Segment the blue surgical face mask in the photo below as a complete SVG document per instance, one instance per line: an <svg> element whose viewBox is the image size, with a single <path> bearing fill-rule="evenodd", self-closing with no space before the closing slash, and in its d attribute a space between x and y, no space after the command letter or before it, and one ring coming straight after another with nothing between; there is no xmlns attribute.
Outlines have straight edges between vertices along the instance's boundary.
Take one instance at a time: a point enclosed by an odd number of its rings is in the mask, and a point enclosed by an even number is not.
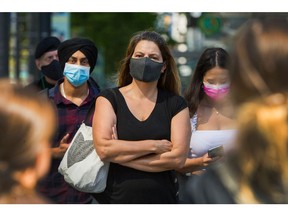
<svg viewBox="0 0 288 216"><path fill-rule="evenodd" d="M63 74L73 86L77 87L83 84L89 79L90 72L90 67L83 66L74 64L70 64L66 63L65 66Z"/></svg>

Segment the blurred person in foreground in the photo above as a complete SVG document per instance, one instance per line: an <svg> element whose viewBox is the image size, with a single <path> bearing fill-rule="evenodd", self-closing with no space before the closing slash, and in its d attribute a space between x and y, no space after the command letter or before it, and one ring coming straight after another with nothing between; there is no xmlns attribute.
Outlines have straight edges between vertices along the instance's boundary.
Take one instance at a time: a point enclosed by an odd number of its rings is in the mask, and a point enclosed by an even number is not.
<svg viewBox="0 0 288 216"><path fill-rule="evenodd" d="M196 178L205 171L205 169L218 161L232 148L236 130L234 111L231 102L230 93L231 77L229 69L228 70L230 58L226 50L219 47L209 48L204 50L199 59L196 68L186 92L185 93L185 98L188 104L190 115L190 119L192 130L192 134L190 142L190 152L183 168L178 170L179 184L179 203L186 203L185 192L185 184L189 178ZM212 155L208 154L209 150L216 147L222 148L219 154Z"/></svg>
<svg viewBox="0 0 288 216"><path fill-rule="evenodd" d="M56 203L61 204L86 204L91 203L93 199L89 194L78 191L71 186L65 181L63 176L58 171L59 165L69 145L78 129L85 118L91 106L94 106L94 102L100 91L98 84L95 81L90 75L94 69L97 62L98 50L93 41L86 38L72 38L61 43L58 48L59 61L65 78L60 79L53 88L49 89L48 96L54 105L56 110L58 119L57 132L52 144L52 163L48 175L38 184L38 191L52 200ZM92 115L87 124L92 127Z"/></svg>
<svg viewBox="0 0 288 216"><path fill-rule="evenodd" d="M38 43L36 47L34 57L35 55L35 64L40 73L40 79L38 79L26 86L29 87L37 87L40 91L47 88L49 89L55 86L56 82L61 78L63 77L63 72L61 69L59 62L57 49L61 42L58 38L53 36L50 36L43 39Z"/></svg>
<svg viewBox="0 0 288 216"><path fill-rule="evenodd" d="M188 153L191 130L189 119L189 113L186 101L180 95L180 81L176 65L166 41L155 31L143 31L135 34L131 39L127 49L126 55L121 64L118 76L118 87L102 91L96 101L96 106L93 121L93 137L96 150L102 160L110 162L109 172L106 189L103 193L93 194L99 203L114 204L178 204L178 183L174 170L183 166Z"/></svg>
<svg viewBox="0 0 288 216"><path fill-rule="evenodd" d="M5 204L39 204L52 203L49 199L44 198L35 191L35 187L38 180L44 176L48 171L50 164L50 143L55 130L55 126L56 120L54 110L49 100L45 97L38 94L36 89L26 89L17 84L12 84L7 80L0 80L0 159L0 203Z"/></svg>
<svg viewBox="0 0 288 216"><path fill-rule="evenodd" d="M187 185L187 190L189 193L190 203L278 203L288 203L288 165L287 111L288 105L287 100L288 84L287 86L288 50L288 23L286 18L268 17L261 20L253 19L246 23L237 34L232 49L231 79L233 83L231 90L232 99L237 113L237 132L235 144L235 151L231 152L225 163L218 166L212 167L203 174L198 180Z"/></svg>

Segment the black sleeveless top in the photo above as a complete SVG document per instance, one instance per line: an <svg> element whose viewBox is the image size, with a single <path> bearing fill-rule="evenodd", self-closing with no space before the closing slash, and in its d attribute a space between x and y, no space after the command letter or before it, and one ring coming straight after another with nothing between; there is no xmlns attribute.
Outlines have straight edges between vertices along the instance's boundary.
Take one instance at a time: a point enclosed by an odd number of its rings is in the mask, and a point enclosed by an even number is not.
<svg viewBox="0 0 288 216"><path fill-rule="evenodd" d="M152 172L146 172L127 167L114 163L110 163L109 173L106 188L104 192L99 194L94 194L94 196L99 203L126 204L176 204L178 201L178 183L174 171ZM144 121L139 121L130 111L123 96L120 92L118 88L103 90L99 96L102 96L106 98L111 102L117 117L117 127L118 139L125 140L131 140L135 141L139 140L156 139L165 139L170 140L171 128L171 121L173 117L182 110L187 107L186 101L180 96L175 95L162 89L158 89L157 102L150 116Z"/></svg>

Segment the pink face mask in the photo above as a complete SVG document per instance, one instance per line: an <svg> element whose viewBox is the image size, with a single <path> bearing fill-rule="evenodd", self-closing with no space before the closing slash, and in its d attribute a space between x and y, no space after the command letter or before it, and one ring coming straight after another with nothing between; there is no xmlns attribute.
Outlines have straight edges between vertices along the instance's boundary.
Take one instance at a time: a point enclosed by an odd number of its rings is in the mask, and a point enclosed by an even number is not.
<svg viewBox="0 0 288 216"><path fill-rule="evenodd" d="M230 88L230 84L226 83L227 84L217 85L211 84L203 82L203 89L206 94L207 95L214 100L216 100L224 98L228 93Z"/></svg>

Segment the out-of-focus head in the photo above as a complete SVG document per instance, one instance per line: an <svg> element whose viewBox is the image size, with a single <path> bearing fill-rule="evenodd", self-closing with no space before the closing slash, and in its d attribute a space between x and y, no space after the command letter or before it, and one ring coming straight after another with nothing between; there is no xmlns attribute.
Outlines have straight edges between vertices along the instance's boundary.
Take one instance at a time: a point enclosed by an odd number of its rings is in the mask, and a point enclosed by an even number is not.
<svg viewBox="0 0 288 216"><path fill-rule="evenodd" d="M7 80L0 80L0 135L0 193L9 191L14 184L17 184L18 179L15 177L15 173L31 168L36 170L36 181L40 178L45 175L49 168L50 164L50 142L55 130L56 121L55 113L51 103L48 99L46 95L40 95L35 89L25 88L17 84L12 84Z"/></svg>
<svg viewBox="0 0 288 216"><path fill-rule="evenodd" d="M241 191L245 197L245 185L249 185L249 188L258 188L262 195L260 198L266 197L268 199L264 202L287 203L287 191L288 169L287 165L288 161L288 93L277 93L271 95L252 100L241 105L238 110L237 119L237 130L236 147L235 151L238 156L234 158L239 172L235 171L242 174L239 178L241 185Z"/></svg>
<svg viewBox="0 0 288 216"><path fill-rule="evenodd" d="M163 37L158 33L154 31L142 31L134 34L130 40L129 44L127 48L125 58L122 60L119 72L118 83L119 86L124 86L129 84L132 82L132 78L129 72L130 59L131 59L135 51L136 46L142 41L147 41L155 43L158 47L160 51L163 62L165 66L165 71L162 73L158 82L158 86L168 89L178 94L180 93L180 81L177 67L169 47Z"/></svg>
<svg viewBox="0 0 288 216"><path fill-rule="evenodd" d="M95 66L97 62L98 53L98 49L97 48L92 40L84 38L73 38L62 42L59 47L58 50L58 54L61 67L62 71L64 70L65 64L66 63L68 62L72 55L78 51L79 51L84 54L88 61L90 69L90 73L93 71Z"/></svg>
<svg viewBox="0 0 288 216"><path fill-rule="evenodd" d="M268 18L257 19L248 21L239 31L236 35L233 45L231 55L232 59L231 70L231 77L233 85L232 91L232 99L236 106L246 101L262 95L278 92L284 92L288 90L287 80L288 56L288 22L286 17L266 17Z"/></svg>
<svg viewBox="0 0 288 216"><path fill-rule="evenodd" d="M259 97L259 98L245 103L239 108L237 118L238 130L239 148L244 151L247 158L252 157L256 160L260 160L269 166L279 158L285 155L287 161L288 159L288 94L276 93L278 94L273 94L266 97ZM271 159L267 161L267 155Z"/></svg>

